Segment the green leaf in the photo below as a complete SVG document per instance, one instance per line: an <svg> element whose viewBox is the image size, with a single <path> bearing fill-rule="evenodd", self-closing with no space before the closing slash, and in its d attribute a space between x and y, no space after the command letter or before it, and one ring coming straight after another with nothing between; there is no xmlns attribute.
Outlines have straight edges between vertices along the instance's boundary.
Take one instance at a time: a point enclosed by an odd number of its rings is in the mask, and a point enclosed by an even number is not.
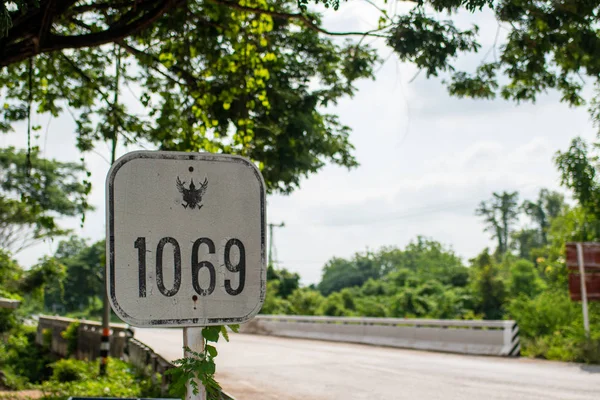
<svg viewBox="0 0 600 400"><path fill-rule="evenodd" d="M226 326L221 326L221 333L224 338L228 343L229 341L229 335Z"/></svg>
<svg viewBox="0 0 600 400"><path fill-rule="evenodd" d="M217 348L211 345L206 345L205 349L211 357L216 357L218 353Z"/></svg>
<svg viewBox="0 0 600 400"><path fill-rule="evenodd" d="M206 327L202 329L202 334L204 338L208 341L214 342L218 342L220 331L221 333L221 327L219 326L209 326L211 327Z"/></svg>

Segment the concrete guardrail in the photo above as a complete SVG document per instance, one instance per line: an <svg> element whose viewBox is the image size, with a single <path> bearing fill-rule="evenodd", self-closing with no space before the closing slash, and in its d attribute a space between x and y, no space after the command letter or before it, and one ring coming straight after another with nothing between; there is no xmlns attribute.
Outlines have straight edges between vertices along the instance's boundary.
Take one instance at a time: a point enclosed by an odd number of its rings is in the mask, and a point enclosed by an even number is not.
<svg viewBox="0 0 600 400"><path fill-rule="evenodd" d="M451 320L335 317L268 315L260 315L247 323L240 326L240 333L246 333L345 342L457 353L483 355L506 356L518 356L520 352L519 329L515 321Z"/></svg>
<svg viewBox="0 0 600 400"><path fill-rule="evenodd" d="M18 308L21 302L17 300L9 299L0 297L0 308L3 308L14 309Z"/></svg>
<svg viewBox="0 0 600 400"><path fill-rule="evenodd" d="M94 360L100 356L100 348L102 327L100 322L85 320L78 320L69 318L54 316L39 316L36 340L37 344L43 344L43 331L50 331L51 335L51 340L50 347L51 351L62 357L66 357L68 352L68 340L62 337L61 333L66 330L69 325L74 322L79 322L76 351L73 355L78 359L85 359ZM120 358L123 354L128 338L128 332L127 325L123 324L111 324L110 351L110 357Z"/></svg>

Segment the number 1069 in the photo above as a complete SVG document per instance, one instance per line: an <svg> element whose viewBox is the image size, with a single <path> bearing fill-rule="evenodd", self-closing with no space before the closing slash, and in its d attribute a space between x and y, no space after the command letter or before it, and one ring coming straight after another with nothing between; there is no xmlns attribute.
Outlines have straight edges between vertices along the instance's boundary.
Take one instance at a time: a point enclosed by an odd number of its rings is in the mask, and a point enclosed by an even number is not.
<svg viewBox="0 0 600 400"><path fill-rule="evenodd" d="M158 242L156 250L156 285L161 294L168 297L176 295L181 287L182 268L181 251L178 241L171 237L164 237ZM192 245L191 265L192 285L196 293L202 296L207 296L213 293L216 285L216 272L215 267L210 261L200 261L198 254L201 246L206 246L209 254L215 254L215 244L211 239L204 237L196 240ZM232 238L228 240L224 248L224 263L227 271L240 274L237 288L232 287L231 279L224 279L224 290L230 295L235 296L242 292L245 284L246 264L245 247L239 239ZM146 237L139 237L134 241L134 246L138 251L139 289L139 297L146 297L146 272L147 268L146 249ZM173 249L174 271L173 286L169 289L165 286L163 270L163 257L164 249L168 244ZM239 261L234 265L231 260L231 252L234 245L239 250ZM208 282L199 282L200 271L204 268L208 269L209 277Z"/></svg>

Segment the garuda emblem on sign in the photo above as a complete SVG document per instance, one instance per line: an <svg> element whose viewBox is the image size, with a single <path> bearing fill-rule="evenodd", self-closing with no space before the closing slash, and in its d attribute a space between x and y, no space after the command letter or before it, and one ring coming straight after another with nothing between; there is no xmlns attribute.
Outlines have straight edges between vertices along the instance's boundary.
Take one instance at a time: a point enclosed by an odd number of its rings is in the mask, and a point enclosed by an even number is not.
<svg viewBox="0 0 600 400"><path fill-rule="evenodd" d="M207 178L203 181L197 189L191 178L189 186L186 190L185 185L185 180L183 183L178 176L177 178L176 184L178 190L183 196L183 201L182 206L187 209L188 207L192 209L196 208L201 209L203 205L200 205L202 198L207 190L208 182Z"/></svg>

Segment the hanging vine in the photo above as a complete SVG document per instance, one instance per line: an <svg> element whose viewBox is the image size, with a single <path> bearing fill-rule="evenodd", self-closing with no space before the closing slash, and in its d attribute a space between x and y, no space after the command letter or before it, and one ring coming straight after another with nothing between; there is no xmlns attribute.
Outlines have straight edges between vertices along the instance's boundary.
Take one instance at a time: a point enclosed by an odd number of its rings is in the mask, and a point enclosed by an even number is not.
<svg viewBox="0 0 600 400"><path fill-rule="evenodd" d="M27 165L26 167L28 176L30 173L32 168L31 157L31 120L33 97L33 69L34 57L30 57L28 61L28 93L27 116Z"/></svg>

